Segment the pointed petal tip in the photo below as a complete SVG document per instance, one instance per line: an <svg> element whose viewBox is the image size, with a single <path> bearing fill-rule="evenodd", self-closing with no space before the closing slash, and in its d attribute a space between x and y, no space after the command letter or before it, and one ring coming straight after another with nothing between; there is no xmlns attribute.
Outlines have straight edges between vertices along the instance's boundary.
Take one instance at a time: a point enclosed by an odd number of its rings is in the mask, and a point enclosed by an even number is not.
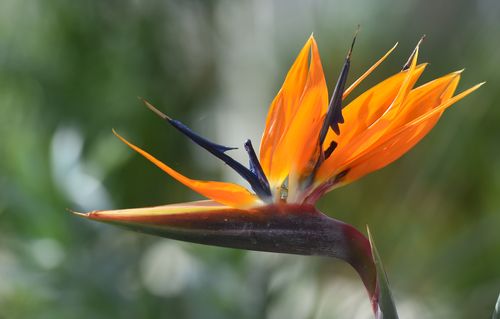
<svg viewBox="0 0 500 319"><path fill-rule="evenodd" d="M425 33L419 40L413 52L409 61L411 62L414 58L415 61L418 60L418 56L420 48L421 45L426 38L426 37Z"/></svg>
<svg viewBox="0 0 500 319"><path fill-rule="evenodd" d="M347 55L347 59L350 59L351 57L354 46L359 32L360 30L360 26L358 23L352 42L349 50Z"/></svg>
<svg viewBox="0 0 500 319"><path fill-rule="evenodd" d="M163 119L166 120L170 121L171 119L171 118L159 110L146 100L141 98L140 98L146 107Z"/></svg>
<svg viewBox="0 0 500 319"><path fill-rule="evenodd" d="M307 46L307 43L312 42L312 43L316 43L315 36L314 37L314 32L312 32L309 37L307 42L306 43Z"/></svg>
<svg viewBox="0 0 500 319"><path fill-rule="evenodd" d="M354 33L354 37L355 39L358 35L361 29L361 25L359 23L356 28L355 35Z"/></svg>
<svg viewBox="0 0 500 319"><path fill-rule="evenodd" d="M410 56L405 64L402 69L402 71L408 70L414 62L416 64L417 59L418 61L419 48L421 44L426 37L426 35L423 35L417 43L416 47L415 48L412 52Z"/></svg>
<svg viewBox="0 0 500 319"><path fill-rule="evenodd" d="M399 43L400 42L396 42L388 51L383 57L383 59L384 59L390 54L398 47Z"/></svg>
<svg viewBox="0 0 500 319"><path fill-rule="evenodd" d="M423 34L419 40L417 44L417 47L421 45L421 44L426 38L427 37L426 34Z"/></svg>
<svg viewBox="0 0 500 319"><path fill-rule="evenodd" d="M122 140L122 138L113 127L112 129L112 133L117 137Z"/></svg>
<svg viewBox="0 0 500 319"><path fill-rule="evenodd" d="M418 58L418 56L420 48L420 42L421 44L420 40L419 42L415 48L414 54L413 55L413 59L417 60Z"/></svg>
<svg viewBox="0 0 500 319"><path fill-rule="evenodd" d="M342 99L345 99L356 87L374 71L391 53L395 50L399 43L397 41L394 46L390 49L389 49L387 53L383 56L363 74L353 83L346 89L343 95Z"/></svg>
<svg viewBox="0 0 500 319"><path fill-rule="evenodd" d="M459 80L462 74L465 70L465 68L455 71L448 73L450 74L448 74L444 76L450 77L456 79L454 78L459 78Z"/></svg>
<svg viewBox="0 0 500 319"><path fill-rule="evenodd" d="M115 129L112 129L112 133L125 144L129 146L130 147L135 150L134 145L133 145L129 142L123 137L119 134L117 132Z"/></svg>
<svg viewBox="0 0 500 319"><path fill-rule="evenodd" d="M486 82L487 81L482 81L484 82L481 82L475 85L461 93L462 94L464 94L464 96L469 94L475 91L485 84Z"/></svg>
<svg viewBox="0 0 500 319"><path fill-rule="evenodd" d="M366 224L366 228L368 237L371 238L372 237L371 234L370 229L368 224Z"/></svg>
<svg viewBox="0 0 500 319"><path fill-rule="evenodd" d="M67 211L77 216L85 218L89 218L92 212L84 213L78 212L73 210L69 208L66 208L66 212Z"/></svg>

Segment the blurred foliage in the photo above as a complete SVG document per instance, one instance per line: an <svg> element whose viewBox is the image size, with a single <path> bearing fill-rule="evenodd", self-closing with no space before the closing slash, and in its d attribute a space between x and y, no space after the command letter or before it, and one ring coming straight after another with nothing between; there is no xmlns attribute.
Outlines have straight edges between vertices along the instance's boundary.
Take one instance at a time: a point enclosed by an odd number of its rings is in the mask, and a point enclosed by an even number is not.
<svg viewBox="0 0 500 319"><path fill-rule="evenodd" d="M192 200L198 197L131 152L111 135L111 127L191 177L235 180L223 165L207 157L143 107L136 97L143 96L169 114L184 121L218 142L239 145L248 137L258 141L268 105L309 33L314 32L320 47L327 79L331 88L357 23L363 27L353 57L352 78L358 75L397 41L401 42L397 51L355 94L400 69L421 34L428 36L422 48L421 61L431 61L423 81L465 67L461 89L486 80L488 84L450 110L425 141L393 165L325 197L319 205L324 212L364 229L368 223L377 240L402 318L479 318L490 316L500 287L500 155L499 102L500 4L497 0L315 1L140 1L29 1L3 0L0 9L0 318L329 318L369 318L369 304L359 280L346 265L330 260L231 250L163 240L75 218L65 208L81 210L143 206Z"/></svg>

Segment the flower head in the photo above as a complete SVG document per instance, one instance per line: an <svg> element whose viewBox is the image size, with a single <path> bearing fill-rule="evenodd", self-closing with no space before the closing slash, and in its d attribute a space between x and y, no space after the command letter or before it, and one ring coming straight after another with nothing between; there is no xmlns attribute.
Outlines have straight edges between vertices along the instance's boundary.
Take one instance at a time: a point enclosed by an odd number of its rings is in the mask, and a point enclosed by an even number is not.
<svg viewBox="0 0 500 319"><path fill-rule="evenodd" d="M455 96L455 91L460 79L461 71L453 72L417 87L415 85L427 64L417 64L419 44L401 71L376 85L345 105L343 101L396 47L392 48L354 83L346 88L347 78L351 61L352 44L330 99L328 93L318 48L312 35L302 49L289 71L281 88L271 104L268 114L258 157L250 140L243 144L248 154L250 164L248 168L232 158L228 153L235 148L216 144L198 135L182 123L167 116L144 100L148 107L193 141L223 161L245 179L250 186L251 191L240 185L222 182L193 180L184 176L114 132L122 141L180 182L206 197L224 205L239 208L245 208L271 204L313 204L323 194L333 189L351 182L394 161L408 151L427 134L448 107L478 88L479 84Z"/></svg>
<svg viewBox="0 0 500 319"><path fill-rule="evenodd" d="M270 106L258 156L250 140L243 143L250 162L248 167L234 160L229 154L234 148L214 143L200 136L178 120L172 119L144 100L146 106L187 137L224 162L248 182L250 189L231 183L215 181L201 181L188 178L114 132L123 142L177 180L210 200L181 204L109 211L96 211L80 215L92 219L121 225L136 230L170 238L228 247L306 255L315 254L337 257L349 262L359 273L370 295L376 314L381 306L388 309L386 301L379 303L379 291L385 287L379 263L369 240L353 227L319 213L314 207L315 202L326 192L356 180L391 163L407 152L429 132L447 108L478 88L482 83L455 95L462 71L453 72L421 85L415 86L427 64L417 64L420 41L401 71L379 83L345 105L344 101L363 80L386 59L396 46L392 48L350 86L346 86L354 40L348 52L333 92L329 98L318 48L312 35L307 41L289 71L282 86Z"/></svg>

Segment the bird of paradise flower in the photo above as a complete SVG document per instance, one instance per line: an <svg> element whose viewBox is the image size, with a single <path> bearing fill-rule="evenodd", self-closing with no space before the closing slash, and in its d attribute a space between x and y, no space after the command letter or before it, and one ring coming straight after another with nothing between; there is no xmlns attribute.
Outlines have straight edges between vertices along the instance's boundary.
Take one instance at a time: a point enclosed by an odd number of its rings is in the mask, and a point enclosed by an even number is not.
<svg viewBox="0 0 500 319"><path fill-rule="evenodd" d="M252 250L309 255L321 255L339 258L351 264L360 276L368 292L376 318L396 318L397 314L378 255L368 231L369 239L352 226L327 216L315 209L314 204L325 193L354 181L393 162L407 152L430 131L447 108L480 87L481 83L455 95L462 71L453 72L419 86L414 86L428 64L417 64L420 41L401 71L374 86L346 105L342 102L363 80L385 60L398 44L392 48L352 84L346 88L355 37L346 57L330 101L316 40L311 35L288 72L283 84L270 106L258 156L249 139L243 144L249 158L249 168L234 160L227 152L235 148L216 144L195 133L180 121L170 118L146 101L145 105L183 134L231 167L249 183L251 190L233 183L195 180L186 177L114 132L119 139L178 181L209 199L203 201L152 207L91 212L79 215L91 219L120 225L138 231L174 239L219 246Z"/></svg>

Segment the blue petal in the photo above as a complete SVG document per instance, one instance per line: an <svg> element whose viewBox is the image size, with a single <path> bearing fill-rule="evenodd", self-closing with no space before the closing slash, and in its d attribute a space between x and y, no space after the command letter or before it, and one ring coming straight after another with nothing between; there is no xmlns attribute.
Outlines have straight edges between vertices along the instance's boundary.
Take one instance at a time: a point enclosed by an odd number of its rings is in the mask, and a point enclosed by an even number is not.
<svg viewBox="0 0 500 319"><path fill-rule="evenodd" d="M226 154L224 152L238 148L233 147L229 147L214 143L193 132L192 130L180 121L172 119L157 109L144 99L143 101L148 108L166 121L197 144L199 145L224 162L233 169L249 183L251 187L260 198L268 202L272 197L269 186L265 177L262 173L263 177L258 175L253 168L250 170ZM263 170L260 167L260 173ZM263 182L265 179L266 183Z"/></svg>
<svg viewBox="0 0 500 319"><path fill-rule="evenodd" d="M247 151L249 158L249 163L250 169L257 177L263 189L269 190L269 194L270 192L270 188L269 183L260 163L253 147L250 139L249 139L245 142L244 146L246 151Z"/></svg>
<svg viewBox="0 0 500 319"><path fill-rule="evenodd" d="M337 135L340 134L339 123L344 123L344 119L342 115L342 99L344 92L350 66L350 59L357 35L357 31L347 55L329 104L328 111L319 134L319 140L318 138L320 152L312 172L310 175L306 184L309 186L313 181L320 166L334 151L337 145L336 141L332 141L326 150L323 150L323 145L329 129L331 128Z"/></svg>
<svg viewBox="0 0 500 319"><path fill-rule="evenodd" d="M320 132L320 136L319 140L321 145L326 137L329 127L338 135L340 132L339 123L344 123L344 119L342 115L342 97L344 93L348 74L350 66L350 60L352 51L356 38L355 36L351 45L351 49L349 51L338 79L331 99L326 117Z"/></svg>
<svg viewBox="0 0 500 319"><path fill-rule="evenodd" d="M236 147L230 147L214 143L195 133L191 129L181 122L175 119L167 118L166 120L173 126L187 136L196 143L206 149L210 152L215 155L220 153L224 153L230 150L239 149Z"/></svg>
<svg viewBox="0 0 500 319"><path fill-rule="evenodd" d="M181 122L167 117L166 120L173 126L193 141L224 162L234 170L247 181L258 196L264 199L271 197L271 193L269 187L262 184L258 176L250 170L225 153L227 151L235 148L223 146L212 142L202 137L194 132L188 127Z"/></svg>

